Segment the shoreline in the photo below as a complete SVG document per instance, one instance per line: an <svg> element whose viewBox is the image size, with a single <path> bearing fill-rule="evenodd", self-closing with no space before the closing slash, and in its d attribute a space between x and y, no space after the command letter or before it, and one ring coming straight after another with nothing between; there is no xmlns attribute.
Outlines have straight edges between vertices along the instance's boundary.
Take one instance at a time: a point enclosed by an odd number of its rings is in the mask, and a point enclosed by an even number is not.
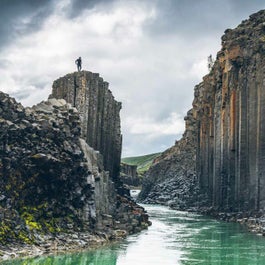
<svg viewBox="0 0 265 265"><path fill-rule="evenodd" d="M150 205L154 204L166 206L174 210L191 212L209 216L216 219L221 221L238 223L247 228L248 231L257 235L265 237L265 213L255 211L251 212L232 212L216 211L218 210L211 208L213 207L190 207L184 208L180 207L172 206L166 203L148 203L144 202L144 204L150 204ZM138 201L137 203L142 203Z"/></svg>
<svg viewBox="0 0 265 265"><path fill-rule="evenodd" d="M224 212L220 211L220 212L214 209L209 207L204 207L206 208L194 208L182 209L182 210L190 212L192 212L204 215L209 216L218 220L226 222L231 222L238 223L246 228L249 232L254 233L261 236L265 236L265 214L260 212L251 213L249 212ZM175 210L181 210L176 208L171 208Z"/></svg>
<svg viewBox="0 0 265 265"><path fill-rule="evenodd" d="M80 252L94 250L103 247L107 245L116 243L130 235L126 230L117 229L110 232L97 232L93 234L86 232L82 232L60 233L56 235L43 235L39 237L37 243L33 244L28 244L16 242L11 242L7 245L0 245L0 262L37 257ZM258 236L265 236L265 215L259 212L255 213L243 212L232 212L234 213L218 212L211 208L193 208L181 209L164 204L173 210L177 210L197 213L214 218L221 221L238 223L246 228L250 233L254 233Z"/></svg>
<svg viewBox="0 0 265 265"><path fill-rule="evenodd" d="M0 245L0 264L4 261L8 261L26 258L32 258L40 256L58 255L61 254L78 252L87 251L99 248L105 246L109 244L115 243L125 238L129 235L125 230L115 230L110 234L103 233L93 234L85 232L62 233L55 236L46 235L42 237L43 242L39 242L35 244L25 244L17 242L13 242L7 245Z"/></svg>
<svg viewBox="0 0 265 265"><path fill-rule="evenodd" d="M219 220L227 222L231 222L238 223L247 228L248 232L255 233L256 235L265 236L265 215L262 213L256 213L252 214L248 212L233 212L229 213L225 212L209 212L209 211L205 213L204 212L200 212L198 213L206 214Z"/></svg>

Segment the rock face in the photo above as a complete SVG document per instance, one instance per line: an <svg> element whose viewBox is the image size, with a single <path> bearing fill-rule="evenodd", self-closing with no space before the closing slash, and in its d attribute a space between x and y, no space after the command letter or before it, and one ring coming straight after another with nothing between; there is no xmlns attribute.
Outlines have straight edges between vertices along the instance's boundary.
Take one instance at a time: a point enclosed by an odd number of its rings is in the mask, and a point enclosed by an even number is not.
<svg viewBox="0 0 265 265"><path fill-rule="evenodd" d="M85 160L80 138L81 130L78 112L63 100L43 102L31 109L25 109L6 94L0 93L1 123L0 137L2 144L0 148L1 154L0 166L1 184L1 206L5 209L14 208L25 220L26 226L20 229L17 236L22 240L32 228L37 230L54 229L48 225L47 220L57 220L55 226L61 229L81 224L87 228L94 228L96 221L96 214L94 194L94 184L91 180L93 176ZM5 229L13 230L16 223L10 223L2 216L1 221L7 224ZM5 237L4 231L0 231L3 237ZM0 238L2 242L9 238Z"/></svg>
<svg viewBox="0 0 265 265"><path fill-rule="evenodd" d="M137 172L137 165L130 165L125 163L121 163L121 178L124 184L131 186L135 186L136 187L142 184L141 183L141 182Z"/></svg>
<svg viewBox="0 0 265 265"><path fill-rule="evenodd" d="M174 146L168 149L155 159L152 165L145 175L142 182L142 190L138 198L139 201L146 203L162 204L169 205L176 208L181 209L193 206L197 202L198 190L198 184L196 174L196 144L197 138L196 121L194 118L192 109L190 110L185 118L186 129L181 140L177 141Z"/></svg>
<svg viewBox="0 0 265 265"><path fill-rule="evenodd" d="M200 193L208 195L208 206L212 206L220 211L264 211L265 206L265 118L263 114L265 110L265 92L264 88L265 64L265 10L250 16L249 20L245 20L234 30L226 30L222 40L222 48L218 55L211 72L203 78L203 82L195 87L193 106L191 113L194 120L193 127L194 137L188 137L188 141L194 142L194 153L196 154L191 168L184 158L167 163L167 156L160 161L161 169L155 170L156 164L154 164L147 176L151 174L153 178L164 175L168 182L180 174L178 168L181 164L185 169L196 168L195 172ZM180 157L182 153L184 157L187 150L185 146L180 154L178 148L174 151L172 156ZM154 187L143 189L148 195L142 196L150 199L150 192ZM173 166L176 170L170 175ZM164 180L159 179L157 185ZM185 139L185 133L183 138L181 142ZM158 190L163 194L162 189ZM175 188L179 188L178 183Z"/></svg>
<svg viewBox="0 0 265 265"><path fill-rule="evenodd" d="M89 115L84 126L84 114L80 115L78 110L63 99L51 98L31 108L25 108L7 95L0 91L0 225L0 251L2 250L1 246L14 244L14 242L35 243L39 246L45 248L49 238L56 241L56 246L67 249L69 242L71 248L79 248L79 243L84 247L89 247L90 241L96 238L91 235L101 235L101 241L123 236L129 233L137 232L148 226L148 217L143 208L135 204L130 197L126 195L127 191L120 186L119 175L111 177L109 172L105 170L104 163L112 169L112 174L119 173L115 162L121 159L117 157L108 161L108 155L119 156L121 142L119 116L120 104L114 101L110 91L105 89L99 97L98 90L94 95L91 91L88 97L96 97L98 101L108 102L98 106L91 102L94 108L101 110L102 105L109 110L106 119L103 113L96 112L97 116L93 120ZM104 126L101 132L102 142L96 140L96 135L91 138L96 143L100 143L107 155L107 160L99 151L95 151L87 142L90 129L85 132L82 131L89 126L95 127L95 124ZM68 76L90 75L94 77L94 74L82 72L73 74ZM118 116L112 125L110 120L113 113ZM106 127L96 119L108 121ZM79 233L74 235L75 241L68 234ZM114 146L115 138L119 147ZM95 134L101 129L97 127ZM88 102L87 109L91 108Z"/></svg>
<svg viewBox="0 0 265 265"><path fill-rule="evenodd" d="M200 86L202 93L200 100L201 107L198 112L198 127L199 131L198 144L198 157L197 162L198 172L201 188L207 192L212 203L216 207L227 210L235 210L244 211L265 209L265 118L263 114L265 109L265 92L264 87L265 59L264 55L265 47L265 10L250 16L249 20L243 22L234 30L227 30L222 39L222 49L217 55L217 60L210 74L204 78L204 82Z"/></svg>
<svg viewBox="0 0 265 265"><path fill-rule="evenodd" d="M82 136L91 147L101 153L103 157L103 162L105 170L109 171L111 177L115 178L119 176L122 138L120 128L120 115L121 103L116 101L108 88L109 84L102 79L97 73L93 73L86 71L74 72L76 73L69 74L54 81L52 93L50 98L64 99L79 111L81 118Z"/></svg>

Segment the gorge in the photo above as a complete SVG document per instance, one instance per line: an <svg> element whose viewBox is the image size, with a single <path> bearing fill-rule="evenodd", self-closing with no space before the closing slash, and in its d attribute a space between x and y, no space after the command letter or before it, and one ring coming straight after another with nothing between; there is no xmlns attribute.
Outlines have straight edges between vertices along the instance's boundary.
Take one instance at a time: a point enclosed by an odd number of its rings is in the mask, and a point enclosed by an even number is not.
<svg viewBox="0 0 265 265"><path fill-rule="evenodd" d="M264 193L265 185L265 121L264 117L265 99L264 89L265 63L264 59L265 43L265 10L252 15L233 30L227 29L222 39L222 47L210 72L199 85L195 86L194 93L193 107L188 112L185 118L186 128L182 138L176 142L174 146L163 152L161 156L157 158L143 180L143 189L140 195L140 201L148 203L156 203L165 204L180 209L206 210L218 213L222 212L233 213L239 218L248 217L261 217L259 225L263 231L263 217L265 206Z"/></svg>
<svg viewBox="0 0 265 265"><path fill-rule="evenodd" d="M96 73L85 71L71 73L54 81L49 99L29 108L25 108L8 95L0 92L0 225L0 259L28 255L41 255L45 253L82 250L133 234L128 241L148 236L148 246L153 252L146 251L154 264L173 262L165 256L155 259L159 249L151 249L161 242L167 246L166 250L173 250L174 263L188 264L221 262L227 259L232 264L244 261L241 256L263 263L265 258L259 254L264 251L264 238L253 237L237 224L227 224L192 212L209 213L224 220L238 221L261 235L265 235L265 119L263 114L265 110L265 9L251 16L236 28L226 30L222 40L222 46L210 71L195 88L192 109L188 111L185 120L186 127L182 138L176 141L174 146L155 157L152 165L144 175L139 201L145 204L140 206L134 202L120 177L122 139L120 121L121 103L116 101L106 82ZM122 165L122 172L128 184L135 183L137 176L135 165ZM154 221L154 229L142 234L136 234L151 225L144 207L148 207ZM241 243L245 240L253 242L251 256L247 245ZM114 253L109 264L116 264L118 256ZM146 204L169 205L172 209L161 206L151 206ZM81 262L87 258L81 254ZM96 261L98 256L94 253L95 257L91 262ZM125 250L121 242L120 251ZM72 257L63 259L69 261Z"/></svg>

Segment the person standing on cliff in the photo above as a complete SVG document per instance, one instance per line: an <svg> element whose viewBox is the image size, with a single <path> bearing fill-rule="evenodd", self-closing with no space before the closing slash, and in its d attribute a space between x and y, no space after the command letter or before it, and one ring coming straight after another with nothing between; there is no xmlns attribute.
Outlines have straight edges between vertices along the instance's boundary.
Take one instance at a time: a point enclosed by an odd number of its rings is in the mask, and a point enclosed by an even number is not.
<svg viewBox="0 0 265 265"><path fill-rule="evenodd" d="M80 71L81 71L82 65L82 61L80 56L77 60L76 58L75 64L77 65L77 70Z"/></svg>

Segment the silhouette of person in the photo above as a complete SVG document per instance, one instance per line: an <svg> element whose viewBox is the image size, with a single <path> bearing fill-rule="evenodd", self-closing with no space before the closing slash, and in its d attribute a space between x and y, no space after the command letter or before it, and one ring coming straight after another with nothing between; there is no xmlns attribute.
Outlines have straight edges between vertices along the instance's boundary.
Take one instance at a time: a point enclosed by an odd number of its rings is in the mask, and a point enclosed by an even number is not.
<svg viewBox="0 0 265 265"><path fill-rule="evenodd" d="M77 70L80 71L81 71L82 65L82 61L80 56L77 60L76 58L75 64L77 65Z"/></svg>
<svg viewBox="0 0 265 265"><path fill-rule="evenodd" d="M210 72L212 68L214 64L214 63L211 53L210 56L208 58L208 69Z"/></svg>

